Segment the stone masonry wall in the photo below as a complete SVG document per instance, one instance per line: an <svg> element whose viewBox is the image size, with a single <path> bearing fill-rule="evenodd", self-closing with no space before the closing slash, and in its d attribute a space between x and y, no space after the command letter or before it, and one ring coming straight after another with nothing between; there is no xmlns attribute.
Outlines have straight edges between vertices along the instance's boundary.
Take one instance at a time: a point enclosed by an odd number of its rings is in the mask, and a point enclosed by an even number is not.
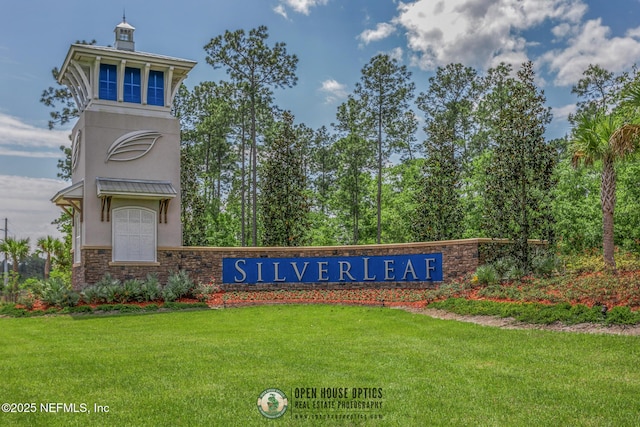
<svg viewBox="0 0 640 427"><path fill-rule="evenodd" d="M156 273L160 282L164 284L171 273L180 270L186 270L193 281L207 284L213 277L218 285L222 282L222 258L277 258L393 255L443 253L443 282L449 282L475 271L495 245L504 243L489 239L467 239L451 241L401 244L345 246L315 247L273 247L265 248L243 247L194 247L158 248L156 263L112 263L111 247L86 247L82 249L82 263L73 266L73 280L74 288L79 289L97 282L107 273L121 280L137 278L145 279L148 273ZM436 286L431 282L370 282L328 283L324 282L312 284L306 283L248 284L234 284L222 285L226 290L297 289L320 288L324 289L367 288L375 287L388 288L428 288Z"/></svg>

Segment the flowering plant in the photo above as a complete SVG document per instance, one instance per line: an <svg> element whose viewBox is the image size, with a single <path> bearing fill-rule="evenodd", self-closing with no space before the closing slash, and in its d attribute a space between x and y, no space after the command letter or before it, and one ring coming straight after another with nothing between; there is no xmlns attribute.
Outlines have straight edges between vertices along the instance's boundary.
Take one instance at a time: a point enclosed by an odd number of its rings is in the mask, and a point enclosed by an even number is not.
<svg viewBox="0 0 640 427"><path fill-rule="evenodd" d="M200 283L194 288L193 293L194 297L200 301L203 302L207 301L210 297L212 295L221 291L220 286L215 284L215 279L212 275L208 283Z"/></svg>

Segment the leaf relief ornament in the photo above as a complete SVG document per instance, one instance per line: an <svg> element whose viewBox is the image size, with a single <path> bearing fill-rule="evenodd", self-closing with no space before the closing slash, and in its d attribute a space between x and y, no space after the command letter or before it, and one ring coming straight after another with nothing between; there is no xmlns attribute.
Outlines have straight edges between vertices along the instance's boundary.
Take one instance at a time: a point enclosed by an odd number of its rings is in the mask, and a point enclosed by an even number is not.
<svg viewBox="0 0 640 427"><path fill-rule="evenodd" d="M148 153L153 147L156 141L163 135L157 131L145 130L129 132L119 138L112 144L108 150L105 162L112 161L131 161L142 157Z"/></svg>

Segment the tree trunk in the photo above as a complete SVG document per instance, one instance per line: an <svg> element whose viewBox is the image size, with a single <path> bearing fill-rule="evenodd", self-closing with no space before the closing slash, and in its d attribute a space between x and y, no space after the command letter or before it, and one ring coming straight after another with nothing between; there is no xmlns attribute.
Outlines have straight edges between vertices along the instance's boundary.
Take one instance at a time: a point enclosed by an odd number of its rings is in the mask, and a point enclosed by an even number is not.
<svg viewBox="0 0 640 427"><path fill-rule="evenodd" d="M382 111L381 107L379 111L378 132L378 166L377 189L377 244L381 244L381 208L382 186Z"/></svg>
<svg viewBox="0 0 640 427"><path fill-rule="evenodd" d="M44 279L47 280L49 279L51 267L51 253L47 251L44 269Z"/></svg>
<svg viewBox="0 0 640 427"><path fill-rule="evenodd" d="M252 246L257 246L257 157L256 122L255 89L252 87L251 100L251 134L252 154L251 152L252 160L252 214Z"/></svg>
<svg viewBox="0 0 640 427"><path fill-rule="evenodd" d="M241 113L242 115L241 143L241 151L240 155L242 160L241 171L241 246L244 247L246 246L246 230L245 228L246 222L246 170L245 165L246 161L245 144L245 121L244 108Z"/></svg>
<svg viewBox="0 0 640 427"><path fill-rule="evenodd" d="M603 161L603 167L601 187L601 200L603 219L603 253L605 268L615 272L616 266L614 255L614 211L616 200L616 176L613 159L606 155Z"/></svg>

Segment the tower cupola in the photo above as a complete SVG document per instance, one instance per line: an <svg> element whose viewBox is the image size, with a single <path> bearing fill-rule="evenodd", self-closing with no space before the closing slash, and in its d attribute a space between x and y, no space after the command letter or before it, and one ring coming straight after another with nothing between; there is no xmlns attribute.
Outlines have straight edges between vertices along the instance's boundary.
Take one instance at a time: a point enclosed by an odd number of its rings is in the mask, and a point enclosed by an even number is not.
<svg viewBox="0 0 640 427"><path fill-rule="evenodd" d="M123 21L117 25L114 31L115 33L115 48L120 50L131 51L135 51L135 45L133 36L135 28L126 22L126 18L123 14Z"/></svg>

